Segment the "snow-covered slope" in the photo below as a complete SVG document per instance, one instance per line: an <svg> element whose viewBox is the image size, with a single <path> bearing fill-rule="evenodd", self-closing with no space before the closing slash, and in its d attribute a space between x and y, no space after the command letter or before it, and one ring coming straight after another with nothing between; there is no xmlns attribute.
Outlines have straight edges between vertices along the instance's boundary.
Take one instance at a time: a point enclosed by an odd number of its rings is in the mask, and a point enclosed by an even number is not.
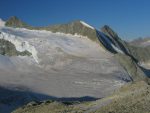
<svg viewBox="0 0 150 113"><path fill-rule="evenodd" d="M5 26L5 22L0 18L0 27L4 27Z"/></svg>

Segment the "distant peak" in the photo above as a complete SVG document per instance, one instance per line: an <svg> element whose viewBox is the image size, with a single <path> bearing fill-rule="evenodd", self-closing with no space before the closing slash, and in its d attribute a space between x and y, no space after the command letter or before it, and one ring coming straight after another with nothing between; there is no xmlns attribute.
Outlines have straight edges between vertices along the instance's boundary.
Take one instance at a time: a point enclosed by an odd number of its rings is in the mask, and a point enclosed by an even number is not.
<svg viewBox="0 0 150 113"><path fill-rule="evenodd" d="M17 17L15 16L10 17L8 20L7 20L5 25L9 27L27 27L28 25L22 21Z"/></svg>
<svg viewBox="0 0 150 113"><path fill-rule="evenodd" d="M93 29L95 28L85 22L84 21L80 21L81 24L89 28Z"/></svg>
<svg viewBox="0 0 150 113"><path fill-rule="evenodd" d="M12 16L6 21L17 22L21 22L21 20L16 16Z"/></svg>
<svg viewBox="0 0 150 113"><path fill-rule="evenodd" d="M8 19L10 20L13 19L14 20L18 20L20 19L16 16L12 16Z"/></svg>

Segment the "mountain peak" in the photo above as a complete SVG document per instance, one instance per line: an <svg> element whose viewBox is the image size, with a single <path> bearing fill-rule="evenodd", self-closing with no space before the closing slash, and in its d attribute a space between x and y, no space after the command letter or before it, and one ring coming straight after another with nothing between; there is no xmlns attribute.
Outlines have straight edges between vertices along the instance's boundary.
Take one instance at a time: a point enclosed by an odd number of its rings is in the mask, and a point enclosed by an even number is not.
<svg viewBox="0 0 150 113"><path fill-rule="evenodd" d="M83 36L85 36L94 41L98 41L96 31L94 28L83 21L77 20L78 21L73 21L69 23L64 24L60 24L46 27L47 28L40 28L42 31L42 29L46 29L47 30L55 33L56 32L60 32L62 33L75 35L76 34Z"/></svg>
<svg viewBox="0 0 150 113"><path fill-rule="evenodd" d="M96 29L84 21L80 20L75 20L77 21L73 21L70 23L67 24L72 24L74 26L83 26L89 28L93 30L94 30Z"/></svg>
<svg viewBox="0 0 150 113"><path fill-rule="evenodd" d="M28 26L25 22L21 21L18 17L14 16L11 17L7 20L5 25L9 27L18 27L22 28L23 27L27 27Z"/></svg>
<svg viewBox="0 0 150 113"><path fill-rule="evenodd" d="M8 19L13 20L18 20L20 19L16 16L12 16Z"/></svg>

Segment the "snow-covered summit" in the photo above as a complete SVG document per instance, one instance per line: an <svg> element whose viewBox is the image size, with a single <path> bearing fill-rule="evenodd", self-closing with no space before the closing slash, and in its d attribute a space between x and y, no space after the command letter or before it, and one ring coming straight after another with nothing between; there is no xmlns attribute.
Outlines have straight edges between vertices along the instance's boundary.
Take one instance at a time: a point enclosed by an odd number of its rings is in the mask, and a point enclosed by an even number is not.
<svg viewBox="0 0 150 113"><path fill-rule="evenodd" d="M80 23L89 28L93 29L94 31L95 28L83 21L80 21Z"/></svg>

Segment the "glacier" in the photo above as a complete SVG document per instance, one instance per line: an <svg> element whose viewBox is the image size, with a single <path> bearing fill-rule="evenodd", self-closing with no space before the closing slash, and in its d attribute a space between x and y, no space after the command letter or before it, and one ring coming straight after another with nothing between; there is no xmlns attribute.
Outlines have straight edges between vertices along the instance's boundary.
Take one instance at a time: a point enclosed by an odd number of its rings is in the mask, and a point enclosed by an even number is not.
<svg viewBox="0 0 150 113"><path fill-rule="evenodd" d="M96 42L92 41L86 37L77 34L75 35L60 33L53 33L49 31L39 30L29 30L24 28L20 28L0 27L0 38L3 38L13 43L18 51L22 51L26 50L32 53L32 57L28 56L15 56L11 57L5 56L0 55L0 86L10 89L14 91L25 91L25 94L12 94L11 98L16 98L17 102L21 103L23 98L26 103L29 98L33 97L38 100L47 99L51 99L47 97L68 98L77 98L89 96L89 97L102 98L107 95L115 89L120 87L127 82L123 80L129 79L126 71L120 66L119 62L115 59L113 54L112 54L107 51ZM5 108L11 109L17 104L6 105L4 103ZM43 95L48 95L45 97L39 95L39 93ZM5 95L6 99L8 97L10 98L10 95Z"/></svg>

